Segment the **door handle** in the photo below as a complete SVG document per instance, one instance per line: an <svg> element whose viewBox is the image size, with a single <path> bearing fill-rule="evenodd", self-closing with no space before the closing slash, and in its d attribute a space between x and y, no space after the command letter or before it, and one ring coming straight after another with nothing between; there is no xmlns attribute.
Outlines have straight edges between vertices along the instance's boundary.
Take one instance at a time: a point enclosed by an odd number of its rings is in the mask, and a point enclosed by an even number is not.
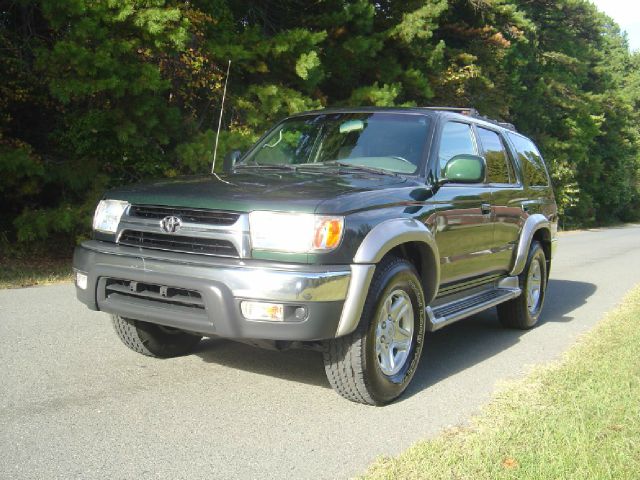
<svg viewBox="0 0 640 480"><path fill-rule="evenodd" d="M481 206L481 210L482 214L490 214L491 212L491 205L487 203L482 203Z"/></svg>

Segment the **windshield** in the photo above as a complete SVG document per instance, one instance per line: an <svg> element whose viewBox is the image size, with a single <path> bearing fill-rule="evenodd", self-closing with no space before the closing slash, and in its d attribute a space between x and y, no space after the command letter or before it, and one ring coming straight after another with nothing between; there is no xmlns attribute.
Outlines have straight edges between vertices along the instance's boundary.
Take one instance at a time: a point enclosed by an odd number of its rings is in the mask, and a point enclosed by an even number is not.
<svg viewBox="0 0 640 480"><path fill-rule="evenodd" d="M320 165L333 164L380 169L396 173L413 174L417 171L422 159L427 133L429 118L423 115L390 113L332 113L297 117L284 121L259 142L243 161L243 165Z"/></svg>

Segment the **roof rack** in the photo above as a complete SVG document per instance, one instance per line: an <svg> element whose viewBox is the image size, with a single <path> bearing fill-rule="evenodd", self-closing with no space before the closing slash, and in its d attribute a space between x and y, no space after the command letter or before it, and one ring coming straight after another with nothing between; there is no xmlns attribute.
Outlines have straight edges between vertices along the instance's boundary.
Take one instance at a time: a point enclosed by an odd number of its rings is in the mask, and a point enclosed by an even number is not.
<svg viewBox="0 0 640 480"><path fill-rule="evenodd" d="M446 111L456 113L458 113L469 116L480 116L479 112L475 108L467 107L445 107L434 106L430 107L422 107L429 110Z"/></svg>
<svg viewBox="0 0 640 480"><path fill-rule="evenodd" d="M498 121L494 123L496 123L500 126L506 129L517 133L517 129L516 129L515 125L509 122L502 122Z"/></svg>
<svg viewBox="0 0 640 480"><path fill-rule="evenodd" d="M434 106L430 107L423 107L424 109L442 111L457 113L482 120L499 126L506 129L516 132L518 132L513 124L507 122L503 122L486 117L480 114L475 108L469 107L443 107Z"/></svg>

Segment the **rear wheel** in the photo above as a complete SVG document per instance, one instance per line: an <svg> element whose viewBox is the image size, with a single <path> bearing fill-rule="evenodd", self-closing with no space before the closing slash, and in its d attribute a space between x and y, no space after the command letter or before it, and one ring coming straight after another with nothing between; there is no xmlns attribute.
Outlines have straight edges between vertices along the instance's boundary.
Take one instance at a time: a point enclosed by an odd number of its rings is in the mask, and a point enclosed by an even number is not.
<svg viewBox="0 0 640 480"><path fill-rule="evenodd" d="M522 294L516 298L498 305L497 309L500 322L507 328L530 329L537 323L543 306L547 282L547 270L546 257L541 244L536 241L532 241L526 265L519 278L519 282Z"/></svg>
<svg viewBox="0 0 640 480"><path fill-rule="evenodd" d="M414 375L422 352L426 321L423 291L415 269L411 263L403 259L391 257L384 260L377 266L358 327L352 334L328 341L324 355L325 370L332 387L342 396L355 402L373 405L381 405L391 402L404 392Z"/></svg>
<svg viewBox="0 0 640 480"><path fill-rule="evenodd" d="M165 358L185 355L191 353L202 337L198 335L189 333L176 329L141 321L124 318L117 315L112 315L113 326L119 338L127 347L136 352L151 357Z"/></svg>

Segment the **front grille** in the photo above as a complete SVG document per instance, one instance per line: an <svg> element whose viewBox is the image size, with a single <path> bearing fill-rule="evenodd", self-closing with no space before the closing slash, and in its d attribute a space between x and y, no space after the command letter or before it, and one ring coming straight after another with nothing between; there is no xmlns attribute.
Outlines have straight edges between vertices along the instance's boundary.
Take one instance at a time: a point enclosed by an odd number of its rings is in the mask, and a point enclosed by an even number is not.
<svg viewBox="0 0 640 480"><path fill-rule="evenodd" d="M219 225L226 226L234 224L238 219L240 215L236 213L208 210L185 208L179 208L156 206L132 205L129 209L128 215L132 217L160 220L168 216L175 216L180 218L183 222L213 225Z"/></svg>
<svg viewBox="0 0 640 480"><path fill-rule="evenodd" d="M120 237L118 243L122 245L187 253L201 254L232 257L239 257L238 251L232 243L226 240L163 234L139 231L125 230Z"/></svg>
<svg viewBox="0 0 640 480"><path fill-rule="evenodd" d="M182 307L194 309L197 311L205 309L205 305L200 293L196 291L180 288L112 278L105 278L105 299L112 299L112 300L125 298L139 300L145 302L156 302L177 307Z"/></svg>

